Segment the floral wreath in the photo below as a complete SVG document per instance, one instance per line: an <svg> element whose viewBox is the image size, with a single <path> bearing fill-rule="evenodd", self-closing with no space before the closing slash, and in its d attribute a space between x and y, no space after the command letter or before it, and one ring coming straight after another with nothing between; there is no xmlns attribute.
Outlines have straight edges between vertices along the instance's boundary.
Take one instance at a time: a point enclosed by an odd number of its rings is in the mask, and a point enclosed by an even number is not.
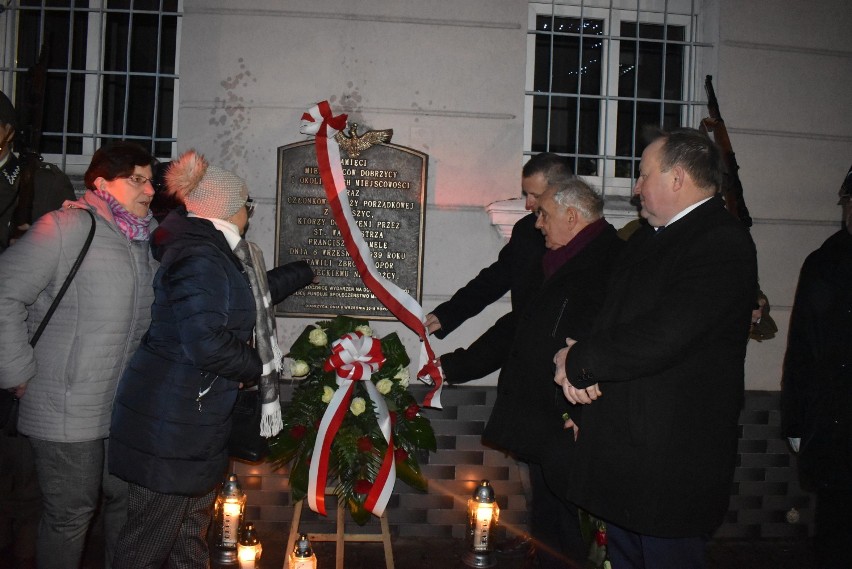
<svg viewBox="0 0 852 569"><path fill-rule="evenodd" d="M294 500L311 499L309 488L318 462L322 463L340 504L348 504L352 519L363 526L377 510L371 502L384 465L393 463L396 477L412 487L425 492L428 482L421 473L417 455L436 450L435 435L429 420L420 413L420 407L408 390L410 375L407 368L410 360L397 334L392 333L380 339L374 336L368 321L338 315L330 321L321 321L306 328L293 344L287 356L293 360L290 367L293 378L302 378L284 412L282 432L270 440L270 460L276 468L289 466L289 481ZM352 368L357 365L366 370L366 376L352 385L348 408L339 408L336 432L328 435L327 455L315 457L319 436L322 442L334 402L339 401L347 379L362 373ZM370 353L352 364L340 363L342 346L360 342L370 347ZM380 422L384 405L389 419L389 432L383 432ZM380 394L381 401L375 401L370 392ZM324 496L325 487L316 492ZM321 501L319 512L325 514ZM328 338L340 338L331 343Z"/></svg>

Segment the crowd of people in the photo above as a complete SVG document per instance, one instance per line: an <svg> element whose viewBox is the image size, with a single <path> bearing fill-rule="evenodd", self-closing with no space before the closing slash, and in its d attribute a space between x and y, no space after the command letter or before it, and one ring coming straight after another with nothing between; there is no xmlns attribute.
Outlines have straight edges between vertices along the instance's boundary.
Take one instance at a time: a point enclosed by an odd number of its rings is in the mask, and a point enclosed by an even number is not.
<svg viewBox="0 0 852 569"><path fill-rule="evenodd" d="M115 140L96 151L84 176L86 190L78 200L67 195L29 222L16 226L21 167L11 148L16 129L14 107L5 95L0 100L0 386L15 404L0 406L0 562L16 568L79 568L89 527L98 510L104 518L105 568L209 567L206 537L217 487L227 466L231 414L239 389L260 389L265 423L272 435L282 427L276 377L281 364L272 306L317 279L304 261L266 270L260 247L244 239L254 207L244 180L190 150L164 167L143 146ZM706 567L704 545L725 517L737 455L738 419L744 396L744 364L749 328L759 319L756 250L747 228L727 212L720 193L724 169L718 147L704 134L691 128L656 132L643 151L634 193L642 220L626 238L603 217L603 198L572 170L568 159L548 152L535 155L522 168L521 185L529 214L518 221L498 260L425 318L427 329L441 339L509 291L512 308L468 348L441 355L441 367L450 386L499 372L497 397L482 440L518 459L524 476L535 565L543 569L584 568L589 549L579 523L581 511L606 523L609 558L614 568L695 569ZM821 568L852 567L843 537L852 534L847 510L852 505L850 351L852 328L852 169L840 191L844 227L804 262L792 316L782 389L783 432L800 456L802 483L817 492L816 529ZM151 204L161 181L173 206L155 219Z"/></svg>
<svg viewBox="0 0 852 569"><path fill-rule="evenodd" d="M303 260L266 271L260 248L244 239L254 204L242 179L190 150L168 166L165 189L178 205L159 225L152 215L156 159L136 142L114 141L96 151L85 174L85 194L36 219L0 256L0 388L17 399L0 440L2 563L10 566L67 569L81 565L86 537L97 510L104 519L104 566L120 568L209 567L206 536L212 513L213 495L227 467L231 413L239 389L260 388L268 434L282 429L277 377L282 361L275 337L272 307L294 291L315 281L313 270ZM5 95L0 105L4 154L14 135L13 108Z"/></svg>
<svg viewBox="0 0 852 569"><path fill-rule="evenodd" d="M614 568L706 568L705 545L725 517L737 458L738 419L744 396L744 363L748 336L765 316L766 301L757 284L756 250L747 229L727 211L721 194L724 170L718 147L704 134L690 128L654 134L644 149L633 194L642 219L619 232L626 244L612 238L614 232L576 188L584 185L560 156L544 153L533 156L522 171L522 188L530 214L518 221L498 260L426 317L429 330L441 338L510 290L512 310L468 347L440 356L448 383L463 383L500 369L496 401L483 435L484 442L517 458L528 490L530 540L514 540L528 547L535 566L547 569L586 567L588 549L577 522L578 509L606 523L607 553ZM852 169L839 193L844 211L843 228L805 262L792 318L782 394L784 429L796 451L802 438L802 482L817 492L815 544L821 568L852 568L844 537L851 534L847 514L852 493L850 339L852 321L850 225Z"/></svg>

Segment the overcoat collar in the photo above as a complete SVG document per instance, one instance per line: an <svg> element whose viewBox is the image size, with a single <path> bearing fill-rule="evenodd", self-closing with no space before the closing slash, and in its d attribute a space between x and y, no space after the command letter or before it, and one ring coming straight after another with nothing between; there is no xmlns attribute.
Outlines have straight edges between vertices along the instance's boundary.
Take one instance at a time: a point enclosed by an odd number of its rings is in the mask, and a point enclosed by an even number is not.
<svg viewBox="0 0 852 569"><path fill-rule="evenodd" d="M596 251L600 247L609 239L613 238L618 238L614 227L606 221L606 227L590 242L579 252L565 263L549 278L543 283L543 288L554 285L552 283L558 283L568 275L574 273L581 272L588 269L589 265L599 262L599 256Z"/></svg>
<svg viewBox="0 0 852 569"><path fill-rule="evenodd" d="M620 268L626 268L641 263L661 249L684 237L696 220L706 217L719 209L724 209L724 202L719 194L699 206L680 219L662 229L656 230L648 224L643 224L631 237L622 257Z"/></svg>

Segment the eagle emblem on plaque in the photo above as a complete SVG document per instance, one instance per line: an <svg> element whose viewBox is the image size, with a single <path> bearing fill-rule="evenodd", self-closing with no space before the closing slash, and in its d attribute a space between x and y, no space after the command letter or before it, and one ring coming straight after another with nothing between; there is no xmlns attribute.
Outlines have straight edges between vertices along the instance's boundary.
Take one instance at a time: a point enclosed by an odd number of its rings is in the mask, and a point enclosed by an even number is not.
<svg viewBox="0 0 852 569"><path fill-rule="evenodd" d="M393 129L375 130L371 130L360 136L357 131L359 125L351 122L348 136L341 131L335 135L335 140L341 149L346 151L349 157L354 158L358 158L360 153L379 143L390 143L393 133Z"/></svg>

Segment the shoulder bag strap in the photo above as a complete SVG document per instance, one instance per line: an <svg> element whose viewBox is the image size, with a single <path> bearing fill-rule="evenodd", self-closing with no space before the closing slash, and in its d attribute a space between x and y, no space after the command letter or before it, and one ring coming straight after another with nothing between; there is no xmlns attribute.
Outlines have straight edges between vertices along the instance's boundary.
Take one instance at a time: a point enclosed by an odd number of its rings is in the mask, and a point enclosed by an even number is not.
<svg viewBox="0 0 852 569"><path fill-rule="evenodd" d="M53 314L72 281L83 261L94 237L96 226L95 218L91 211L85 208L78 208L90 215L91 221L91 227L85 242L77 258L68 275L30 341L30 345L34 347L39 339Z"/></svg>

